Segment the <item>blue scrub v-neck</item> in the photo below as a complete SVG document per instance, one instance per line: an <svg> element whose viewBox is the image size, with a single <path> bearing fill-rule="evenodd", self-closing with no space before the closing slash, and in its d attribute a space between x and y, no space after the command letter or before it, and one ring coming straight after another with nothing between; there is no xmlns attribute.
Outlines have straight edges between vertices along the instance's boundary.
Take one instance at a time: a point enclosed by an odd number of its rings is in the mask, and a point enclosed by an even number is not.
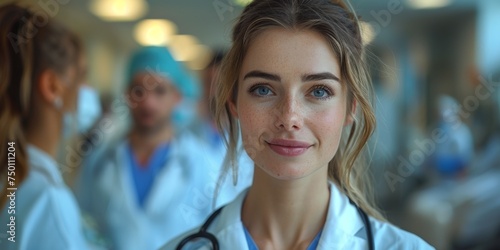
<svg viewBox="0 0 500 250"><path fill-rule="evenodd" d="M256 244L251 236L248 231L246 227L243 225L245 235L249 250L259 250ZM314 250L317 248L322 231L322 229L315 237L306 250Z"/></svg>
<svg viewBox="0 0 500 250"><path fill-rule="evenodd" d="M129 164L134 186L134 189L136 193L137 201L140 207L144 207L145 200L153 185L156 176L161 170L165 164L168 157L169 149L169 143L165 143L158 146L153 153L144 167L140 165L132 149L130 144L127 145L127 153L129 156Z"/></svg>

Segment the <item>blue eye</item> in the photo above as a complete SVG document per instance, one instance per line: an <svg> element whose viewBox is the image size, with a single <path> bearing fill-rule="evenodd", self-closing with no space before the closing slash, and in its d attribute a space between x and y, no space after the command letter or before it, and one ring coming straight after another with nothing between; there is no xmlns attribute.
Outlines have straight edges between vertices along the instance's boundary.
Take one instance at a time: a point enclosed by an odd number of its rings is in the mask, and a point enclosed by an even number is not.
<svg viewBox="0 0 500 250"><path fill-rule="evenodd" d="M314 98L321 99L326 99L332 96L332 92L328 87L324 86L315 86L313 90L312 89L311 94Z"/></svg>
<svg viewBox="0 0 500 250"><path fill-rule="evenodd" d="M256 86L250 90L251 92L252 93L258 96L267 96L271 94L272 92L269 87L263 86Z"/></svg>
<svg viewBox="0 0 500 250"><path fill-rule="evenodd" d="M319 98L323 98L327 96L329 94L323 89L314 89L312 93L314 97Z"/></svg>

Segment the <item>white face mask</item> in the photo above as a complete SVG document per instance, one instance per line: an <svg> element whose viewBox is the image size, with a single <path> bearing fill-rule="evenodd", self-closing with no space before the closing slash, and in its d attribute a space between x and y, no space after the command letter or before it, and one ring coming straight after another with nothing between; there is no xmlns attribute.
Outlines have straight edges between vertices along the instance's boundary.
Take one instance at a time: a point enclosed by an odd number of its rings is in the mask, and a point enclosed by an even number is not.
<svg viewBox="0 0 500 250"><path fill-rule="evenodd" d="M67 141L72 136L76 134L76 125L75 112L64 112L63 109L63 102L62 98L59 97L54 100L54 105L59 111L63 112L63 123L62 130L63 136L62 141Z"/></svg>
<svg viewBox="0 0 500 250"><path fill-rule="evenodd" d="M77 129L76 116L74 112L65 112L63 116L63 139L66 140L70 139L77 134Z"/></svg>
<svg viewBox="0 0 500 250"><path fill-rule="evenodd" d="M63 140L69 139L78 133L83 133L90 129L100 116L101 114L101 107L98 94L95 90L87 86L83 86L79 88L76 112L63 112ZM62 110L63 104L62 99L58 98L53 104L60 110Z"/></svg>
<svg viewBox="0 0 500 250"><path fill-rule="evenodd" d="M102 110L101 106L98 92L94 89L86 85L80 87L79 91L77 107L77 115L78 133L85 133L92 127L102 114Z"/></svg>

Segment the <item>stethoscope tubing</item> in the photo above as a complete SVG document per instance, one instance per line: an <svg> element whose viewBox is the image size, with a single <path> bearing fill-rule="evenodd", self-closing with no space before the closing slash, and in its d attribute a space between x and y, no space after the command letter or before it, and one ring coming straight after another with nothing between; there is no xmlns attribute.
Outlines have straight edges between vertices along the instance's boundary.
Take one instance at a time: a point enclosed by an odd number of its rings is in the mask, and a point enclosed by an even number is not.
<svg viewBox="0 0 500 250"><path fill-rule="evenodd" d="M180 242L176 248L176 250L181 250L188 243L196 239L206 239L210 241L212 245L213 250L219 250L219 243L216 237L212 233L208 232L208 228L216 217L219 215L224 207L221 207L212 213L202 226L199 231L186 237ZM366 229L367 238L369 250L375 250L375 246L374 242L373 233L370 221L368 216L361 208L351 201L351 203L355 206L363 221L364 225Z"/></svg>

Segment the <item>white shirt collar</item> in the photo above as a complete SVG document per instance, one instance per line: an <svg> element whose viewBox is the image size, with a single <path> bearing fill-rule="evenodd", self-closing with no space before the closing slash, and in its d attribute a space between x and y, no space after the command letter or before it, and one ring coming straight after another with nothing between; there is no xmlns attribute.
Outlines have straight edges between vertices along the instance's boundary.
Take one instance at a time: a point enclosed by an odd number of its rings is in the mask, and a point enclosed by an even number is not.
<svg viewBox="0 0 500 250"><path fill-rule="evenodd" d="M27 144L27 152L28 160L30 168L30 171L36 171L46 176L50 182L52 182L55 184L64 184L64 182L56 161L49 155L45 152L35 146L31 144Z"/></svg>

